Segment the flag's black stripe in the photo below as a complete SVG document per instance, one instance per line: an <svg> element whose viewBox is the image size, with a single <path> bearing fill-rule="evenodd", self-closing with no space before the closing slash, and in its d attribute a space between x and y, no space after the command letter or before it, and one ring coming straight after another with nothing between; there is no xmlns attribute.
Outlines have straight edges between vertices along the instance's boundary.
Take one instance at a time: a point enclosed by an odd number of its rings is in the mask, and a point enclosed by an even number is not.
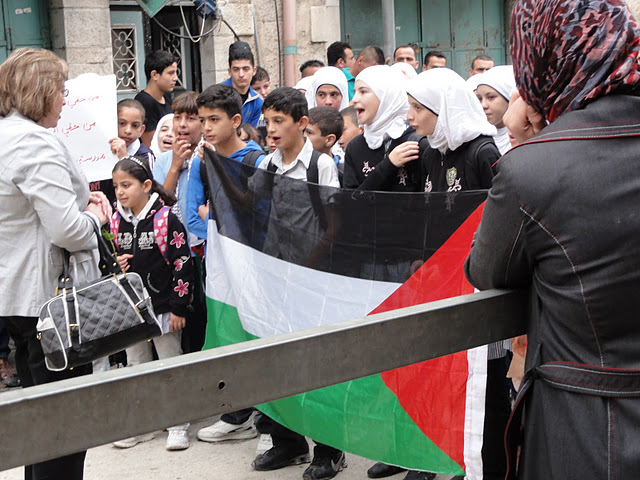
<svg viewBox="0 0 640 480"><path fill-rule="evenodd" d="M265 170L254 169L206 149L205 154L209 200L220 234L279 258L316 269L355 277L398 282L406 280L412 270L428 259L486 198L486 191L478 191L443 193L409 193L369 192L320 186L274 174ZM322 228L312 201L313 196L320 198L324 207L328 226L326 231Z"/></svg>

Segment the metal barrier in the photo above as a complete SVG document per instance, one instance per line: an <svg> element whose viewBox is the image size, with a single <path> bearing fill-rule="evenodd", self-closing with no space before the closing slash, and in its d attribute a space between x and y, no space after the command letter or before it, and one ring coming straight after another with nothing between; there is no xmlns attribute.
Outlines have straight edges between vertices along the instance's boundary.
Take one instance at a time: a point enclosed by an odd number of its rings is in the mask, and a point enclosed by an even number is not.
<svg viewBox="0 0 640 480"><path fill-rule="evenodd" d="M527 299L524 292L492 290L374 315L336 324L181 356L140 365L0 394L0 438L11 439L0 443L0 471L57 457L127 437L235 410L442 356L522 334L525 330Z"/></svg>

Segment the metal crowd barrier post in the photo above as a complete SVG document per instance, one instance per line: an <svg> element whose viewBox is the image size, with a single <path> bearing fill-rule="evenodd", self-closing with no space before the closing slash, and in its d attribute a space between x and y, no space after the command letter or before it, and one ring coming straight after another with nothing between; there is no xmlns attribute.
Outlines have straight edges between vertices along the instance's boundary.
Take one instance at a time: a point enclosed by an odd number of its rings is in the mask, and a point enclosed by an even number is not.
<svg viewBox="0 0 640 480"><path fill-rule="evenodd" d="M0 394L0 437L12 440L0 443L0 471L57 457L135 435L239 409L415 363L522 334L525 330L527 299L525 292L492 290L373 315L336 324L181 356L169 359Z"/></svg>

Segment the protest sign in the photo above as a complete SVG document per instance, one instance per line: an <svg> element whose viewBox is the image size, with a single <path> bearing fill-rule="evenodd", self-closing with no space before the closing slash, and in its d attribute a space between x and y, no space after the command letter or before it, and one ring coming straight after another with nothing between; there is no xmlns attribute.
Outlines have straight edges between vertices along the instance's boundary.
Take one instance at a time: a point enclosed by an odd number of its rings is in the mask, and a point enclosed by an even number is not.
<svg viewBox="0 0 640 480"><path fill-rule="evenodd" d="M118 136L117 127L117 102L116 81L114 75L100 76L96 74L88 73L67 81L64 85L68 91L65 105L62 110L60 119L54 131L68 148L72 156L76 160L90 182L111 178L111 172L117 158L110 150L109 140Z"/></svg>

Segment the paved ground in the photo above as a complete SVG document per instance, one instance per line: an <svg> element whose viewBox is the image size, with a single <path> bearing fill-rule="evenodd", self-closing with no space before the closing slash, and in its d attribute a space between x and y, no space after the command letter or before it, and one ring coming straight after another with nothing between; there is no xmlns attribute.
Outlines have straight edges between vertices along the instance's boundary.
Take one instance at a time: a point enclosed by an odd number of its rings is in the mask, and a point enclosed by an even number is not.
<svg viewBox="0 0 640 480"><path fill-rule="evenodd" d="M306 465L288 467L274 472L256 472L250 466L255 454L258 439L212 444L198 441L196 437L197 429L211 424L219 418L218 416L192 425L190 429L191 447L185 451L171 452L165 450L166 432L158 433L154 440L140 444L130 449L123 450L107 445L89 450L85 466L85 480L126 480L131 479L180 480L301 480ZM336 477L336 480L363 480L367 478L366 471L374 462L363 458L347 454L348 467ZM24 480L23 468L17 468L0 473L0 480ZM405 474L399 474L389 478L393 480L402 480ZM436 480L446 480L451 477L440 475Z"/></svg>

